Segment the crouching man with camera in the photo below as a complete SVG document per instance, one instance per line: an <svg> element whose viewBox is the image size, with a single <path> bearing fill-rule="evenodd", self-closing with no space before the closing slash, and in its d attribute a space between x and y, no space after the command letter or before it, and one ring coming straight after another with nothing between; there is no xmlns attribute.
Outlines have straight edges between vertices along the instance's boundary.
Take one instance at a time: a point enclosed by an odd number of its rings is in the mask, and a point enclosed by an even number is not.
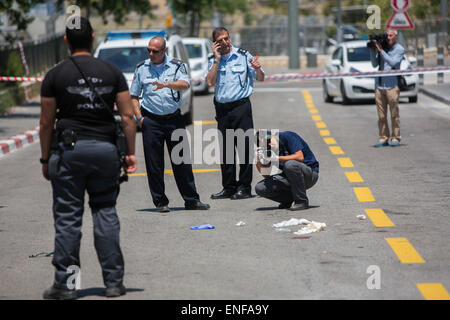
<svg viewBox="0 0 450 320"><path fill-rule="evenodd" d="M375 94L378 116L379 140L373 147L381 147L388 146L390 137L390 145L394 147L400 145L401 138L400 133L400 119L398 103L400 90L398 84L398 76L376 77ZM391 29L386 30L387 38L382 41L378 40L373 42L369 42L368 46L370 49L371 62L373 67L379 66L379 70L399 70L401 61L404 57L404 49L401 45L397 43L398 37L398 31ZM387 118L387 104L390 108L392 131L392 136L390 133Z"/></svg>
<svg viewBox="0 0 450 320"><path fill-rule="evenodd" d="M255 192L260 196L280 203L278 209L288 209L292 211L309 209L309 200L305 191L315 185L318 179L319 171L319 164L307 143L296 133L289 131L279 132L278 138L276 135L271 135L267 142L268 147L258 148L256 156L257 159L256 168L266 178L255 185ZM264 169L271 167L273 165L277 165L282 172L277 174L271 175L270 170L266 173ZM258 140L261 145L265 143L264 139L258 134Z"/></svg>

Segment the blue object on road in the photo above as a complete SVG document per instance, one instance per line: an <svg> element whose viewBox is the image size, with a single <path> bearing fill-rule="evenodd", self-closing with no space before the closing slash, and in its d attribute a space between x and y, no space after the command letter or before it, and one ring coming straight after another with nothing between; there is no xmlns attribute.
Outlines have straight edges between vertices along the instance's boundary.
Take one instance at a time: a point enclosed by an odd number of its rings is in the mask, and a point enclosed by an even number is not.
<svg viewBox="0 0 450 320"><path fill-rule="evenodd" d="M195 226L191 226L190 229L193 230L200 230L211 229L215 229L215 227L213 225L209 224L203 224L205 225Z"/></svg>

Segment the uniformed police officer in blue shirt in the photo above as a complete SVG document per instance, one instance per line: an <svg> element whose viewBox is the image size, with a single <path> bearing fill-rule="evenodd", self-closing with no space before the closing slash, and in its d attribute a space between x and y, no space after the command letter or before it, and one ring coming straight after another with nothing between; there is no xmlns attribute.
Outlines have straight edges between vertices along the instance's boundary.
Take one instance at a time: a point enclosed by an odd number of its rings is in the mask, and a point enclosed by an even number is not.
<svg viewBox="0 0 450 320"><path fill-rule="evenodd" d="M250 160L250 139L246 135L245 142L245 155L243 160L240 156L241 161L238 181L236 177L236 163L227 163L226 159L235 159L236 138L233 150L227 150L226 133L227 128L235 130L241 129L245 132L254 128L253 123L251 103L249 97L253 92L254 80L264 81L265 75L260 63L248 51L232 46L229 31L222 27L214 29L212 37L214 43L212 47L214 55L209 60L208 73L206 79L209 86L215 86L214 106L215 105L218 128L222 135L222 143L221 150L222 154L221 161L222 182L223 190L211 196L212 199L219 199L230 198L235 200L240 199L250 198L253 167ZM233 157L227 156L227 152L233 152Z"/></svg>
<svg viewBox="0 0 450 320"><path fill-rule="evenodd" d="M158 212L169 212L169 200L165 194L164 175L164 142L166 142L168 149L173 171L177 186L185 202L185 210L208 210L210 206L201 202L195 186L191 163L189 159L178 164L172 160L172 150L179 143L188 143L186 134L172 142L172 133L178 129L186 130L184 120L180 111L182 100L181 91L189 89L190 85L190 79L182 62L166 55L166 40L161 37L154 37L149 41L148 50L150 59L145 60L137 65L130 90L135 116L142 129L142 133L147 174L150 191L155 205ZM139 104L139 97L142 92L142 105ZM189 155L180 155L185 159Z"/></svg>

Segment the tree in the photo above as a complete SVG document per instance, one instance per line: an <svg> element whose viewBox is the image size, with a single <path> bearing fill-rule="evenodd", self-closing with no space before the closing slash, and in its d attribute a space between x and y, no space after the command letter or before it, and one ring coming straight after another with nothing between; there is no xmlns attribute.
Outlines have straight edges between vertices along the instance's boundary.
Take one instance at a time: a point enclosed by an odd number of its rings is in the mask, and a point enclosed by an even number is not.
<svg viewBox="0 0 450 320"><path fill-rule="evenodd" d="M201 22L212 17L214 11L224 14L233 14L237 11L240 11L244 13L248 13L247 0L168 0L175 12L184 16L189 24L189 35L193 36L198 34L198 29Z"/></svg>
<svg viewBox="0 0 450 320"><path fill-rule="evenodd" d="M152 17L150 1L148 0L117 0L113 1L103 0L76 0L74 4L85 10L85 17L89 18L94 8L103 19L103 23L106 24L108 15L113 14L115 23L121 24L125 21L127 16L129 12L134 11L139 14L146 15ZM61 5L66 1L62 0L58 0L58 5Z"/></svg>
<svg viewBox="0 0 450 320"><path fill-rule="evenodd" d="M16 26L17 30L21 31L26 30L28 24L32 22L34 18L27 16L27 15L33 7L37 4L45 2L45 0L0 0L0 14L6 13L7 18L10 26ZM14 38L8 38L9 41L14 41Z"/></svg>

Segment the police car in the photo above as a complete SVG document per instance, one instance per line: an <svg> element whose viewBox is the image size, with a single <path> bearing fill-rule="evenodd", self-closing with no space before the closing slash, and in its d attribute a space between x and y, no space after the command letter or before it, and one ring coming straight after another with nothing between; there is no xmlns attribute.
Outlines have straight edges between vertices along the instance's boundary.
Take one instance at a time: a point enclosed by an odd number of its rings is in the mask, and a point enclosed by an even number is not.
<svg viewBox="0 0 450 320"><path fill-rule="evenodd" d="M325 72L328 73L364 72L378 71L378 67L374 68L371 64L369 48L367 48L367 41L352 41L346 42L339 45L332 54L330 58L326 63ZM374 77L347 77L339 79L323 79L322 85L324 102L332 102L335 97L342 97L342 104L350 104L353 100L366 99L375 99L375 82ZM413 74L404 76L408 86L407 90L400 91L400 97L408 98L409 102L417 102L418 90L418 74ZM407 59L405 58L401 61L400 70L412 69L412 65L416 60L412 56Z"/></svg>
<svg viewBox="0 0 450 320"><path fill-rule="evenodd" d="M117 66L123 73L127 81L129 87L131 86L136 66L140 62L149 58L147 49L150 39L156 36L161 36L166 39L167 55L183 61L186 67L189 77L191 77L191 71L189 65L189 58L185 47L180 36L176 35L168 35L165 30L135 30L131 31L113 31L108 33L106 37L99 45L94 53L94 57L107 61ZM187 124L191 124L193 117L193 89L191 85L189 89L182 92L183 96L181 112L185 119Z"/></svg>

